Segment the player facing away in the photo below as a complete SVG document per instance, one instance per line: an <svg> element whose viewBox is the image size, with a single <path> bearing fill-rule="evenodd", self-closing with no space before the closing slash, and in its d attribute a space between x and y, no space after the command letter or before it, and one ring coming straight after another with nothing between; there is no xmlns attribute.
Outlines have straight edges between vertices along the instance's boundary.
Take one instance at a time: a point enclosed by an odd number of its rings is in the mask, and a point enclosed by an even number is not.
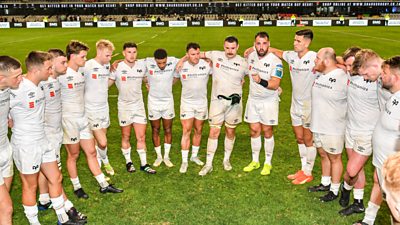
<svg viewBox="0 0 400 225"><path fill-rule="evenodd" d="M269 175L272 168L272 159L274 148L273 126L278 125L279 103L279 97L278 90L283 73L282 61L272 53L268 53L268 49L270 45L269 35L265 32L260 32L255 35L254 47L256 50L249 54L247 58L248 67L250 78L250 88L248 100L246 106L244 120L249 123L251 140L252 162L242 170L246 172L250 172L260 167L259 159L260 151L262 147L262 143L261 134L263 133L264 140L265 160L261 175Z"/></svg>
<svg viewBox="0 0 400 225"><path fill-rule="evenodd" d="M12 225L12 219L13 207L11 198L9 192L13 177L13 168L12 151L8 136L8 120L10 101L10 89L17 89L22 79L22 71L20 62L15 58L8 56L0 56L0 224L5 225Z"/></svg>
<svg viewBox="0 0 400 225"><path fill-rule="evenodd" d="M312 85L315 79L316 75L313 71L315 64L316 52L308 50L314 37L312 30L308 29L296 31L293 44L294 50L292 51L283 51L273 48L269 48L269 50L288 63L292 86L292 96L290 112L292 123L292 127L297 141L301 162L301 170L299 170L294 174L288 175L288 179L291 179L293 184L302 184L313 181L312 172L316 155L316 149L313 144L313 136L310 129L311 119L311 93Z"/></svg>
<svg viewBox="0 0 400 225"><path fill-rule="evenodd" d="M172 123L175 116L173 95L172 92L172 86L178 79L175 70L176 65L178 61L175 57L168 57L165 49L157 49L154 53L154 58L146 58L146 81L149 89L148 96L148 115L152 129L152 138L157 157L153 165L156 167L160 166L163 161L167 167L172 167L174 166L170 159L169 155L172 141ZM161 123L162 122L164 133L164 157L162 156L161 149L160 133Z"/></svg>
<svg viewBox="0 0 400 225"><path fill-rule="evenodd" d="M400 184L400 154L399 152L395 154L390 156L384 163L382 169L382 190L386 197L386 201L391 212L392 216L392 224L400 224L400 188L399 190Z"/></svg>
<svg viewBox="0 0 400 225"><path fill-rule="evenodd" d="M146 151L147 151L145 139L147 121L142 92L142 84L144 81L146 70L146 66L144 60L137 60L137 45L131 41L123 44L123 50L124 60L118 63L117 68L111 75L110 78L113 84L115 82L119 92L118 97L118 118L121 129L121 150L126 161L126 170L129 172L135 172L135 168L131 159L131 147L130 140L132 127L134 129L137 142L137 150L140 160L140 170L150 174L155 174L156 172L147 162L147 158Z"/></svg>
<svg viewBox="0 0 400 225"><path fill-rule="evenodd" d="M55 151L58 167L61 172L61 158L60 151L62 143L63 134L61 121L62 117L61 94L61 89L58 80L58 76L66 73L67 68L67 59L65 53L59 49L51 49L47 52L52 56L52 71L47 81L42 81L40 84L44 87L45 101L45 115L44 119L45 133L50 147ZM46 178L42 172L40 172L38 180L39 194L38 210L46 210L52 206L49 193L49 184ZM65 203L64 206L65 210L72 221L77 221L84 222L88 219L85 215L77 211L73 204L67 197L64 190L62 190Z"/></svg>
<svg viewBox="0 0 400 225"><path fill-rule="evenodd" d="M246 60L237 54L239 46L238 39L233 36L227 36L224 41L224 51L214 51L202 52L200 58L209 58L212 62L212 71L213 69L211 99L209 117L210 131L207 146L207 154L206 163L199 173L200 176L204 176L212 171L213 169L212 163L218 146L218 138L220 134L222 125L225 124L225 128L226 134L224 142L224 146L225 150L224 155L223 166L226 171L232 170L230 158L234 145L235 139L235 127L242 122L242 82L244 77L247 73L247 64Z"/></svg>
<svg viewBox="0 0 400 225"><path fill-rule="evenodd" d="M78 41L73 40L66 46L66 51L68 62L68 68L66 74L59 76L59 80L61 88L62 118L63 134L63 143L67 150L67 167L70 178L74 188L74 193L77 197L86 199L89 197L83 189L80 183L76 164L78 159L81 146L84 151L89 168L91 172L100 186L100 192L103 193L109 192L114 193L119 193L123 190L114 187L107 182L105 177L101 170L96 157L96 151L93 136L89 127L88 119L85 110L84 95L85 89L85 80L84 73L81 67L85 65L87 53L89 49L87 45Z"/></svg>
<svg viewBox="0 0 400 225"><path fill-rule="evenodd" d="M372 134L379 116L379 108L377 92L377 81L373 82L365 79L358 74L358 68L352 66L355 56L361 49L357 47L351 47L344 52L343 57L343 61L346 67L347 72L350 76L348 90L348 102L345 141L345 145L348 159L344 177L344 181L341 188L341 194L339 202L341 206L346 207L339 212L341 215L346 216L356 213L361 213L365 211L363 200L365 181L364 165L372 153ZM349 205L350 195L352 189L355 198L353 204Z"/></svg>
<svg viewBox="0 0 400 225"><path fill-rule="evenodd" d="M69 219L64 207L64 199L62 194L61 171L58 169L55 150L50 147L45 133L44 120L44 112L45 102L44 89L40 82L46 81L51 73L52 67L51 55L47 52L33 51L28 54L25 61L27 73L17 89L11 91L10 106L10 113L13 123L11 141L13 152L13 156L16 166L20 172L22 184L22 202L25 214L30 224L40 224L38 218L38 209L36 203L36 195L39 171L46 177L49 183L49 193L53 206L58 218L58 224L82 224Z"/></svg>
<svg viewBox="0 0 400 225"><path fill-rule="evenodd" d="M348 75L341 69L337 68L336 54L332 48L323 48L318 51L315 61L315 65L314 69L321 74L316 78L312 88L312 107L311 130L313 133L314 142L321 157L322 171L322 176L326 177L331 176L332 182L329 192L325 195L320 197L320 201L327 202L335 200L338 196L343 167L341 155L344 145L344 138L346 122L347 103Z"/></svg>
<svg viewBox="0 0 400 225"><path fill-rule="evenodd" d="M204 121L208 119L208 110L207 87L209 76L211 72L211 68L208 62L200 58L200 46L196 43L188 43L186 49L186 55L187 61L183 63L183 65L179 72L179 77L181 81L182 87L180 110L180 116L182 127L181 151L182 157L182 163L180 169L180 173L186 173L188 166L188 159L190 144L190 136L193 128L194 131L192 142L192 154L189 160L201 166L205 164L198 158L198 152L200 147L202 131L204 123Z"/></svg>
<svg viewBox="0 0 400 225"><path fill-rule="evenodd" d="M107 154L107 129L110 124L108 97L108 92L110 73L110 63L114 47L113 43L108 40L103 39L96 42L96 57L86 62L83 70L85 77L85 93L84 91L85 110L89 122L89 126L93 133L96 145L97 157L100 167L103 161L106 174L114 175L114 170L109 162Z"/></svg>
<svg viewBox="0 0 400 225"><path fill-rule="evenodd" d="M385 109L385 105L392 95L387 89L383 88L382 76L382 65L384 60L375 52L369 49L363 49L355 55L355 59L353 63L353 67L358 67L358 73L365 79L373 82L377 81L378 97L379 107L381 114ZM381 188L378 179L377 172L375 168L374 175L374 181L367 208L365 210L364 218L356 222L355 224L367 224L371 225L375 223L374 222L382 202L383 201ZM373 155L374 153L374 142L373 144Z"/></svg>

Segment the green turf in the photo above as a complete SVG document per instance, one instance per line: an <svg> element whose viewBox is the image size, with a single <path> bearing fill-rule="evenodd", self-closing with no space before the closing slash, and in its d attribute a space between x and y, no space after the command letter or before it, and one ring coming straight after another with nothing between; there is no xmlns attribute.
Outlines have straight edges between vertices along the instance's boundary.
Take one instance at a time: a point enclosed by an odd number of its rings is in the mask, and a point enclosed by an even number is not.
<svg viewBox="0 0 400 225"><path fill-rule="evenodd" d="M320 204L318 198L321 194L308 193L305 186L294 186L286 179L286 175L299 169L300 164L296 142L292 132L289 114L291 87L287 64L281 85L284 90L281 99L279 125L275 129L275 149L272 174L267 177L260 176L258 171L251 173L243 173L241 169L251 161L250 141L248 126L244 123L237 128L237 137L232 158L233 171L225 172L221 165L223 154L223 133L221 136L212 174L202 178L197 175L201 168L191 163L187 174L179 174L181 129L179 118L174 119L171 157L176 166L168 170L164 165L157 169L157 175L152 176L139 172L128 174L125 170L124 160L120 150L120 133L117 120L116 97L110 97L111 126L108 133L109 145L109 158L116 171L112 181L125 190L123 194L114 195L110 194L104 195L100 194L95 180L87 168L84 155L79 159L79 172L81 183L90 196L88 200L75 199L65 166L63 168L64 182L67 193L78 209L87 214L90 224L302 224L306 225L319 224L348 224L363 217L363 215L356 215L345 218L339 216L338 212L341 208L337 202ZM179 57L183 55L186 44L192 41L199 42L203 50L222 49L223 39L228 35L236 35L240 42L240 54L246 48L252 45L254 34L262 29L270 33L272 46L283 49L292 49L293 35L297 28L280 28L276 27L256 28L233 28L127 28L35 29L0 29L0 54L12 55L22 61L30 50L46 50L50 48L64 48L69 40L76 39L87 42L93 50L96 40L103 38L111 40L119 53L123 43L127 41L143 42L139 47L139 58L150 56L156 48L165 48L169 54ZM328 46L334 47L339 54L352 45L375 49L383 58L398 54L400 29L384 27L330 27L328 28L313 28L316 37L310 49L315 50ZM18 176L16 176L11 193L14 204L14 224L27 224L21 204L21 188ZM364 200L367 205L372 184L372 166L369 160L367 168L367 185ZM41 224L55 224L56 218L53 211L40 212ZM378 214L376 224L389 224L389 212L385 204ZM151 164L156 157L150 137L150 125L147 131L148 160ZM200 155L204 161L206 142L209 128L206 124L204 129ZM315 179L311 184L318 184L320 180L320 162L318 158L314 171ZM175 103L179 102L181 85L177 84L174 88ZM132 156L135 166L140 165L136 152L132 150ZM248 82L247 77L244 89L246 102L248 90ZM116 87L112 87L109 95L117 95ZM63 148L62 158L65 163L66 154ZM89 57L94 57L94 51L90 50ZM177 114L179 111L179 104L175 104ZM136 145L133 137L132 146ZM262 152L261 160L265 159Z"/></svg>

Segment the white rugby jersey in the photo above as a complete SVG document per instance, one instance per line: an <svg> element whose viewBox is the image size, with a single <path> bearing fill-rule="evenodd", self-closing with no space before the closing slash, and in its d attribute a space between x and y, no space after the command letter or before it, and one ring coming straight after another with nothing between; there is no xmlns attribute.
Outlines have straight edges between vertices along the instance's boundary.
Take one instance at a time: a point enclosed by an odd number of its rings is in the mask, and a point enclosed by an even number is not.
<svg viewBox="0 0 400 225"><path fill-rule="evenodd" d="M311 131L317 133L329 135L344 135L346 123L347 101L348 76L342 69L336 69L326 74L322 74L317 76L312 87L312 98Z"/></svg>
<svg viewBox="0 0 400 225"><path fill-rule="evenodd" d="M108 110L108 81L110 77L110 64L100 65L95 59L91 59L86 62L83 69L85 76L85 90L84 94L85 102L85 111L92 112Z"/></svg>
<svg viewBox="0 0 400 225"><path fill-rule="evenodd" d="M8 126L8 120L10 101L10 90L8 87L7 89L1 90L0 91L0 146L5 143L7 142Z"/></svg>
<svg viewBox="0 0 400 225"><path fill-rule="evenodd" d="M312 72L315 65L315 61L317 53L313 51L309 51L301 58L299 58L298 53L293 51L283 51L283 59L288 63L289 67L290 74L292 86L292 101L295 101L298 105L303 105L303 101L307 101L311 100L312 85L317 75Z"/></svg>
<svg viewBox="0 0 400 225"><path fill-rule="evenodd" d="M207 87L209 76L211 72L211 68L208 62L202 59L200 59L199 63L195 65L190 64L187 60L184 64L182 68L179 73L179 76L182 84L181 103L185 103L191 105L207 105Z"/></svg>
<svg viewBox="0 0 400 225"><path fill-rule="evenodd" d="M381 112L376 126L374 130L373 137L373 165L378 168L382 168L384 162L390 155L394 154L399 151L400 125L400 91L398 91L387 101L385 106L385 110Z"/></svg>
<svg viewBox="0 0 400 225"><path fill-rule="evenodd" d="M40 82L44 88L45 100L45 128L46 133L53 132L62 132L62 128L61 121L62 116L61 95L61 88L58 79L52 78L54 77L49 77L47 81Z"/></svg>
<svg viewBox="0 0 400 225"><path fill-rule="evenodd" d="M134 108L130 108L130 106L134 106L138 103L142 103L143 105L142 86L143 80L145 76L146 70L146 66L144 60L137 60L132 68L123 61L118 64L117 70L111 73L110 79L114 80L119 92L118 97L118 110L135 110Z"/></svg>
<svg viewBox="0 0 400 225"><path fill-rule="evenodd" d="M267 98L278 98L278 90L272 90L268 89L253 81L252 74L259 74L260 78L265 80L269 80L274 77L281 79L283 76L283 70L282 61L272 53L267 54L267 55L260 59L258 56L256 50L249 55L247 60L249 68L249 75L250 85L249 98L259 100L263 100Z"/></svg>
<svg viewBox="0 0 400 225"><path fill-rule="evenodd" d="M12 135L11 140L19 142L25 142L25 144L29 144L30 141L37 141L41 140L45 138L44 123L44 114L45 102L44 89L42 85L40 84L37 86L28 79L24 77L21 82L18 89L12 90L10 96L10 114L13 120Z"/></svg>
<svg viewBox="0 0 400 225"><path fill-rule="evenodd" d="M241 95L242 95L242 81L245 75L248 74L247 67L247 63L245 59L238 55L231 59L227 58L224 51L209 51L205 53L206 57L212 60L213 64L212 71L213 71L212 82L212 86L211 99L216 100L218 95L223 95L227 97L235 93Z"/></svg>
<svg viewBox="0 0 400 225"><path fill-rule="evenodd" d="M161 104L161 105L165 104L169 104L173 99L172 88L173 82L173 78L178 76L175 71L175 69L178 59L174 57L167 57L167 64L163 71L158 67L156 62L154 58L150 58L146 58L146 66L147 70L146 75L150 87L148 97L148 104L154 105Z"/></svg>
<svg viewBox="0 0 400 225"><path fill-rule="evenodd" d="M384 88L383 87L381 78L378 78L377 83L378 87L377 90L379 106L380 111L383 111L385 109L385 105L386 103L392 95L392 93L388 90Z"/></svg>
<svg viewBox="0 0 400 225"><path fill-rule="evenodd" d="M58 78L60 85L61 89L62 117L83 117L85 114L84 96L85 86L85 81L84 74L81 68L76 71L68 67L66 74L59 76Z"/></svg>
<svg viewBox="0 0 400 225"><path fill-rule="evenodd" d="M377 81L374 82L366 80L361 76L357 75L354 75L349 78L348 94L347 99L348 103L347 118L347 128L354 134L367 135L372 134L379 116L379 108L377 92Z"/></svg>

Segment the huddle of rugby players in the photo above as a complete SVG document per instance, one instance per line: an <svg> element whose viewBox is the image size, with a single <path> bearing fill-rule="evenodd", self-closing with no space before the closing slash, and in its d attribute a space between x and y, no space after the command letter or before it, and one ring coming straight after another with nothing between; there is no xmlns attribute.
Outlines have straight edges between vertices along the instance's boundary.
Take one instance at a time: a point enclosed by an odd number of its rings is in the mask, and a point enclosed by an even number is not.
<svg viewBox="0 0 400 225"><path fill-rule="evenodd" d="M343 216L365 212L364 218L354 224L373 224L381 203L385 197L391 211L393 223L400 221L400 154L397 148L397 141L400 134L400 55L384 60L374 50L352 47L345 51L342 56L337 56L334 49L327 47L315 52L309 50L314 34L308 29L296 31L292 51L284 51L271 47L268 33L260 32L255 35L254 46L246 50L243 58L237 54L239 43L237 37L229 36L224 40L223 51L201 51L198 43L188 43L185 56L180 59L168 56L165 49L156 49L153 57L137 60L138 46L132 42L125 43L122 51L124 58L111 64L114 48L113 42L101 39L96 44L96 57L86 62L89 47L84 43L73 39L67 46L65 52L59 49L51 49L47 52L31 51L25 59L27 71L23 76L20 62L9 56L0 56L0 170L0 224L11 224L13 208L9 192L13 176L13 164L19 171L22 183L22 202L25 214L30 224L39 225L38 211L54 208L59 224L87 224L87 217L76 209L65 193L62 184L60 150L63 143L67 152L66 166L76 197L86 199L90 197L82 187L78 176L77 163L81 147L86 156L88 167L98 183L100 193L122 193L122 189L109 184L109 179L101 170L102 164L109 177L115 174L107 155L107 129L110 124L108 97L108 88L115 83L118 90L118 119L121 130L121 151L125 159L126 170L131 173L136 171L131 159L131 132L133 128L137 140L136 149L140 159L140 170L149 174L156 174L154 167L158 167L163 163L168 167L173 167L170 157L174 111L173 85L180 80L182 87L180 109L180 119L182 126L181 151L182 159L179 173L187 173L190 161L202 167L198 175L204 176L212 172L214 156L218 147L218 139L223 125L225 129L223 169L227 171L233 170L230 161L236 138L236 127L242 122L243 106L242 101L244 77L249 76L249 94L244 113L244 121L249 124L252 161L243 168L243 172L252 172L262 167L260 174L264 176L271 174L274 143L273 127L278 125L280 83L283 76L283 59L289 66L292 88L292 98L290 112L293 130L297 141L301 164L301 170L287 176L295 186L311 182L314 178L312 174L317 151L321 158L321 184L307 188L311 192L325 192L320 198L320 202L330 202L339 198L339 204L344 208L338 212ZM365 182L364 166L371 154L375 168L373 188L368 206L364 207L363 199ZM156 158L152 166L147 162L146 131L148 117L150 121ZM210 129L207 142L206 162L201 161L199 155L202 131L205 120L209 121ZM210 106L208 110L207 86L210 75L212 79ZM148 90L147 117L142 90L143 83ZM345 145L348 161L344 170L342 161L342 152ZM164 155L162 149L160 133L161 125L164 131ZM263 145L265 153L265 161L261 165L259 157ZM7 140L8 126L12 129L11 141ZM350 194L353 189L354 202L350 204ZM39 186L39 199L37 204L36 195Z"/></svg>

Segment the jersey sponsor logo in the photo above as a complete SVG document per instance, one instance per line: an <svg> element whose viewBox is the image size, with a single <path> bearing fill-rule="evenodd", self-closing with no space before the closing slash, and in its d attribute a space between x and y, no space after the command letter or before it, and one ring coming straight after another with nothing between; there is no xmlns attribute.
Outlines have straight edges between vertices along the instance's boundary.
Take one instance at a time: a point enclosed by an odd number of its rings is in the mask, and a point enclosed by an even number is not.
<svg viewBox="0 0 400 225"><path fill-rule="evenodd" d="M49 97L55 97L55 92L54 91L50 91L49 95L51 96Z"/></svg>
<svg viewBox="0 0 400 225"><path fill-rule="evenodd" d="M187 79L187 78L186 74L182 74L182 79L185 79L183 80Z"/></svg>
<svg viewBox="0 0 400 225"><path fill-rule="evenodd" d="M181 114L182 119L183 118L186 117L186 114Z"/></svg>
<svg viewBox="0 0 400 225"><path fill-rule="evenodd" d="M73 84L71 83L68 84L68 89L73 89Z"/></svg>
<svg viewBox="0 0 400 225"><path fill-rule="evenodd" d="M173 113L171 113L170 112L169 117L173 117Z"/></svg>
<svg viewBox="0 0 400 225"><path fill-rule="evenodd" d="M122 81L126 81L127 80L126 76L122 76L121 79Z"/></svg>
<svg viewBox="0 0 400 225"><path fill-rule="evenodd" d="M275 76L279 78L282 78L283 74L283 66L281 65L277 65L275 71Z"/></svg>
<svg viewBox="0 0 400 225"><path fill-rule="evenodd" d="M39 165L34 165L33 167L32 165L32 170L34 170L34 171L39 169Z"/></svg>
<svg viewBox="0 0 400 225"><path fill-rule="evenodd" d="M149 118L153 118L154 116L150 114L149 113Z"/></svg>
<svg viewBox="0 0 400 225"><path fill-rule="evenodd" d="M29 102L29 108L34 108L35 106L35 102Z"/></svg>
<svg viewBox="0 0 400 225"><path fill-rule="evenodd" d="M126 124L126 121L121 121L121 124Z"/></svg>
<svg viewBox="0 0 400 225"><path fill-rule="evenodd" d="M93 124L94 129L95 128L99 127L99 124Z"/></svg>
<svg viewBox="0 0 400 225"><path fill-rule="evenodd" d="M92 74L92 79L97 79L97 74Z"/></svg>
<svg viewBox="0 0 400 225"><path fill-rule="evenodd" d="M77 141L79 139L76 137L74 137L69 139L72 141Z"/></svg>
<svg viewBox="0 0 400 225"><path fill-rule="evenodd" d="M397 99L393 99L392 103L393 107L395 104L396 106L400 103L399 102Z"/></svg>

